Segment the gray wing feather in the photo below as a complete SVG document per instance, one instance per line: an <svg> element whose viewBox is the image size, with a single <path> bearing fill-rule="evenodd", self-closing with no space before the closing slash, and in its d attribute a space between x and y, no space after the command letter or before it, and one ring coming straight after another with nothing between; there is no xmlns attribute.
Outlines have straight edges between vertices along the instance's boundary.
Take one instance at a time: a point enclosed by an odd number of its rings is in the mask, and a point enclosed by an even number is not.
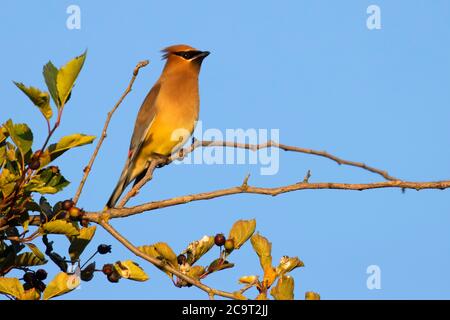
<svg viewBox="0 0 450 320"><path fill-rule="evenodd" d="M142 144L145 140L147 133L156 114L156 105L155 103L161 87L160 83L158 81L153 87L147 95L138 113L133 133L130 144L130 151L132 152L131 163L135 155L138 154L138 150L141 148Z"/></svg>

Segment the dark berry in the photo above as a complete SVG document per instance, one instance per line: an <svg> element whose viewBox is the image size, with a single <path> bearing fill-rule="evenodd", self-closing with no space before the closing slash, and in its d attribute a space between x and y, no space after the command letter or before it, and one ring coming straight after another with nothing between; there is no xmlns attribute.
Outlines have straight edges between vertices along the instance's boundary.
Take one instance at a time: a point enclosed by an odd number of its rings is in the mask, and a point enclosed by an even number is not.
<svg viewBox="0 0 450 320"><path fill-rule="evenodd" d="M47 278L47 274L46 270L42 269L38 269L35 273L36 278L41 281L46 279Z"/></svg>
<svg viewBox="0 0 450 320"><path fill-rule="evenodd" d="M227 239L225 242L224 246L226 251L231 252L234 248L234 240L232 239Z"/></svg>
<svg viewBox="0 0 450 320"><path fill-rule="evenodd" d="M120 276L117 272L113 271L115 272L110 273L107 277L107 278L110 282L115 283L119 282Z"/></svg>
<svg viewBox="0 0 450 320"><path fill-rule="evenodd" d="M111 253L111 245L101 244L100 244L97 249L98 253L103 255L104 254Z"/></svg>
<svg viewBox="0 0 450 320"><path fill-rule="evenodd" d="M32 170L36 170L40 168L41 164L39 160L40 159L36 159L34 160L29 164L29 168Z"/></svg>
<svg viewBox="0 0 450 320"><path fill-rule="evenodd" d="M184 265L182 264L186 263L187 259L185 255L183 254L181 254L177 256L177 261L179 265Z"/></svg>
<svg viewBox="0 0 450 320"><path fill-rule="evenodd" d="M223 246L225 244L226 240L225 236L223 235L225 234L219 233L221 234L216 234L216 236L214 238L214 243L218 246Z"/></svg>
<svg viewBox="0 0 450 320"><path fill-rule="evenodd" d="M114 270L114 268L112 264L105 264L102 269L102 272L106 275L110 275Z"/></svg>
<svg viewBox="0 0 450 320"><path fill-rule="evenodd" d="M29 284L33 284L36 280L36 278L35 273L31 272L26 272L23 277L23 279L25 282L25 283Z"/></svg>
<svg viewBox="0 0 450 320"><path fill-rule="evenodd" d="M46 289L46 285L40 280L37 280L34 286L38 291L42 292Z"/></svg>
<svg viewBox="0 0 450 320"><path fill-rule="evenodd" d="M70 200L66 200L62 202L62 209L67 211L71 209L74 205L74 202L73 201L69 199Z"/></svg>

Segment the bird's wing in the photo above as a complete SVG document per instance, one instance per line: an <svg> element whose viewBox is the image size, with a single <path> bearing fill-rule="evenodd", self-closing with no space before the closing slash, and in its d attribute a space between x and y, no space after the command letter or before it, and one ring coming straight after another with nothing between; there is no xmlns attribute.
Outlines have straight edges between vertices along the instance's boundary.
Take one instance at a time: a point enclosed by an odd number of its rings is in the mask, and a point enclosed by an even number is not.
<svg viewBox="0 0 450 320"><path fill-rule="evenodd" d="M130 144L129 153L128 158L131 160L138 152L146 138L149 129L155 117L156 113L156 102L161 86L159 82L155 84L146 97L138 113L133 133Z"/></svg>

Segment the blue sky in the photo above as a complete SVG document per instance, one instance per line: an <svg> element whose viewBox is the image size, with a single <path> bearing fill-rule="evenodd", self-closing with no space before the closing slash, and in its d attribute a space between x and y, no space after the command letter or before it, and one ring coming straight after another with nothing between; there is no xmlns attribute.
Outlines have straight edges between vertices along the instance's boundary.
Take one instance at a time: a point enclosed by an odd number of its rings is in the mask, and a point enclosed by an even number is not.
<svg viewBox="0 0 450 320"><path fill-rule="evenodd" d="M0 35L2 42L0 83L1 121L11 118L16 122L27 122L33 127L37 141L43 141L46 128L42 118L11 80L44 88L41 69L50 58L58 66L89 48L88 56L55 138L78 132L99 135L106 115L127 85L133 68L139 60L150 59L151 64L141 71L133 90L113 118L108 135L79 203L86 210L100 210L109 196L122 169L137 111L144 97L159 75L163 64L159 50L171 44L185 43L213 52L204 62L200 78L201 118L204 128L246 128L279 129L282 143L321 150L388 170L392 175L411 181L443 180L450 178L450 107L450 3L446 1L270 1L246 2L233 0L221 3L204 1L129 1L118 3L103 1L3 1L0 5ZM192 240L200 239L204 234L227 233L234 220L256 218L258 230L272 241L275 262L284 254L301 257L307 267L292 272L296 282L295 296L301 299L307 290L319 292L324 299L347 299L450 298L450 209L447 190L406 191L387 189L359 192L329 190L296 192L273 198L256 195L241 195L169 208L115 221L113 225L137 245L166 241L179 253ZM172 165L157 172L155 177L130 204L235 186L250 172L252 185L274 186L301 181L309 168L312 172L311 182L379 182L379 177L357 169L337 165L329 160L294 153L280 153L280 170L275 176L261 176L257 165ZM175 289L165 274L141 261L150 276L148 283L136 283L124 280L112 285L101 275L65 297L69 299L167 299L206 298L205 294L196 288ZM229 292L238 289L237 279L242 275L261 274L256 256L248 243L230 257L237 267L212 276L204 282ZM60 195L48 197L53 202L73 196L92 149L93 145L69 152L57 162L71 184ZM101 242L113 244L113 255L98 257L97 265L134 257L105 232L99 230L85 257ZM81 30L66 29L66 7L76 3L81 9ZM367 290L366 267L377 264L381 269L381 290ZM368 30L366 9L371 3L381 7L381 30ZM58 247L62 254L68 246L62 236Z"/></svg>

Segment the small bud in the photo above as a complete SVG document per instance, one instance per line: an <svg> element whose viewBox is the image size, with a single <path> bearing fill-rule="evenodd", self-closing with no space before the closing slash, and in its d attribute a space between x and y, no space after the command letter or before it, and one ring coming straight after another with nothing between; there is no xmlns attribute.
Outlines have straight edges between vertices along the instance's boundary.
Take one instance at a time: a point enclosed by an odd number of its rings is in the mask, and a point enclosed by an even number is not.
<svg viewBox="0 0 450 320"><path fill-rule="evenodd" d="M227 239L225 242L224 246L226 251L229 252L233 251L234 249L234 240L232 239Z"/></svg>
<svg viewBox="0 0 450 320"><path fill-rule="evenodd" d="M98 253L103 255L104 254L111 253L111 245L101 244L100 244L97 249Z"/></svg>
<svg viewBox="0 0 450 320"><path fill-rule="evenodd" d="M36 170L40 168L41 164L39 160L40 159L36 159L34 160L29 164L29 168L32 170Z"/></svg>
<svg viewBox="0 0 450 320"><path fill-rule="evenodd" d="M49 169L51 169L52 173L55 174L59 174L60 172L59 168L56 166L50 166Z"/></svg>
<svg viewBox="0 0 450 320"><path fill-rule="evenodd" d="M76 220L80 219L83 214L82 212L79 208L75 207L71 207L68 211L69 211L70 218Z"/></svg>

